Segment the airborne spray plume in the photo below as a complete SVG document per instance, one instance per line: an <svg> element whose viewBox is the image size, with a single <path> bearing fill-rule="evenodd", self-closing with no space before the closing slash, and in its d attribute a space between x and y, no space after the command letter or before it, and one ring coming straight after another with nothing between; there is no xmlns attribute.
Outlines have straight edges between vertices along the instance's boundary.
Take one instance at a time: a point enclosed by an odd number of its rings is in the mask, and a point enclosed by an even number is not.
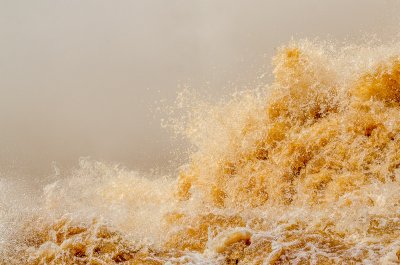
<svg viewBox="0 0 400 265"><path fill-rule="evenodd" d="M81 166L72 175L45 187L42 199L30 210L19 210L17 201L10 201L8 196L1 197L1 256L3 264L350 264L361 263L398 264L400 257L400 178L398 169L400 164L400 47L398 43L373 45L336 46L330 43L302 41L279 48L274 59L274 82L261 90L241 92L222 104L195 106L180 132L190 139L197 150L191 154L189 163L182 168L177 179L148 179L123 169L93 161L81 160ZM12 183L1 183L7 190L13 190Z"/></svg>

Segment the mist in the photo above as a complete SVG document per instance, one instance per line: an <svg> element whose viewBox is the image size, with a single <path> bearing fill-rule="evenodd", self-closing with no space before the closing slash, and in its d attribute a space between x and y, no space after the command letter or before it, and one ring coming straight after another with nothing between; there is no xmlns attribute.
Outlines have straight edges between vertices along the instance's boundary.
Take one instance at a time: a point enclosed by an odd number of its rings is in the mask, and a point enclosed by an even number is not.
<svg viewBox="0 0 400 265"><path fill-rule="evenodd" d="M211 98L218 98L239 89L250 87L263 70L268 67L275 48L293 38L329 38L341 41L348 39L359 40L366 36L375 35L380 39L389 39L397 34L399 4L394 1L339 1L335 0L325 1L177 1L106 1L100 0L76 1L12 1L0 0L0 163L3 175L18 171L30 175L50 174L54 163L63 168L73 167L82 156L104 161L120 163L129 168L147 171L154 168L165 168L172 163L179 164L185 157L177 157L177 153L187 147L184 141L173 140L170 133L161 128L160 119L163 114L156 111L160 101L172 105L176 96L184 84Z"/></svg>

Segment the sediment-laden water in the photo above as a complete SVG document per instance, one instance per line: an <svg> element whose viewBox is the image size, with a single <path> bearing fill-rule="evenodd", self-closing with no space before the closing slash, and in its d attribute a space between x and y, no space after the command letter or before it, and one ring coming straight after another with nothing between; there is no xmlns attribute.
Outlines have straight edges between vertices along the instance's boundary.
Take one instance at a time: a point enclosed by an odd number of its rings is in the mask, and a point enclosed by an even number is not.
<svg viewBox="0 0 400 265"><path fill-rule="evenodd" d="M18 206L18 190L12 181L1 180L0 213L0 261L5 264L400 264L400 44L395 42L386 44L344 45L304 40L290 43L278 49L273 60L273 82L261 88L242 92L219 104L195 104L180 132L190 139L196 150L190 156L190 162L180 168L178 176L149 178L120 167L83 159L79 167L68 176L63 177L44 187L42 197L30 207Z"/></svg>

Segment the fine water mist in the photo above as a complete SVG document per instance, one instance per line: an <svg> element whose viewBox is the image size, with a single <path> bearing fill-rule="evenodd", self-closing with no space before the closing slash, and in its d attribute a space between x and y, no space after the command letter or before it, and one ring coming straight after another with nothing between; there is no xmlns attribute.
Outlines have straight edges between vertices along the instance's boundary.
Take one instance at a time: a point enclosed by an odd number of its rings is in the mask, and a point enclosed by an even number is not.
<svg viewBox="0 0 400 265"><path fill-rule="evenodd" d="M395 1L305 1L294 3L290 1L248 1L244 3L228 1L149 1L44 1L39 2L21 1L2 1L0 11L0 71L1 75L0 120L2 135L0 139L0 164L5 175L16 171L33 176L53 174L53 161L61 168L67 169L77 165L79 158L88 156L96 160L120 163L132 169L148 170L152 168L166 168L172 159L173 168L186 160L179 155L187 146L181 141L176 141L160 125L160 119L166 116L158 107L173 104L178 92L187 85L206 98L216 100L233 92L254 86L257 78L269 72L271 59L275 48L294 37L346 39L358 40L369 34L376 34L379 39L387 39L397 34L398 22L396 14L399 8Z"/></svg>
<svg viewBox="0 0 400 265"><path fill-rule="evenodd" d="M394 1L310 1L277 1L217 2L157 1L143 3L135 1L43 1L39 3L18 1L0 3L0 86L3 92L0 98L0 167L0 264L398 264L400 257L400 182L399 178L400 152L400 39L398 32L400 5Z"/></svg>

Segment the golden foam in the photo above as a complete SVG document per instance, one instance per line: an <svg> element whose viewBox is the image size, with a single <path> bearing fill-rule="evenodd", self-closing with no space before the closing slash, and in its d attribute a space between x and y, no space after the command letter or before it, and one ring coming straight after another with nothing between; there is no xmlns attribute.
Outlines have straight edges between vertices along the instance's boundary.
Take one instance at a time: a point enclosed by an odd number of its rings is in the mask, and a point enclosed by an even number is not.
<svg viewBox="0 0 400 265"><path fill-rule="evenodd" d="M65 192L80 186L91 190L79 203L66 195L61 201L50 197L40 216L45 221L47 214L54 213L40 228L29 229L30 219L26 217L24 229L19 233L21 250L17 253L28 264L355 264L359 263L396 264L400 263L400 176L400 50L389 46L387 56L372 56L373 65L361 66L346 63L357 58L338 48L334 52L325 45L303 41L280 48L274 59L274 82L265 88L265 93L244 93L229 101L205 110L206 115L196 117L187 132L197 146L197 151L191 155L189 164L181 170L177 180L149 180L133 177L126 171L111 172L103 165L92 168L98 175L108 175L94 185L66 180L53 189ZM82 222L81 215L56 215L53 207L65 209L71 213L85 204L85 200L95 200L93 218ZM105 213L121 206L121 216L117 210L111 215ZM81 177L91 174L82 169ZM14 258L9 253L8 262ZM386 49L378 46L379 51Z"/></svg>

